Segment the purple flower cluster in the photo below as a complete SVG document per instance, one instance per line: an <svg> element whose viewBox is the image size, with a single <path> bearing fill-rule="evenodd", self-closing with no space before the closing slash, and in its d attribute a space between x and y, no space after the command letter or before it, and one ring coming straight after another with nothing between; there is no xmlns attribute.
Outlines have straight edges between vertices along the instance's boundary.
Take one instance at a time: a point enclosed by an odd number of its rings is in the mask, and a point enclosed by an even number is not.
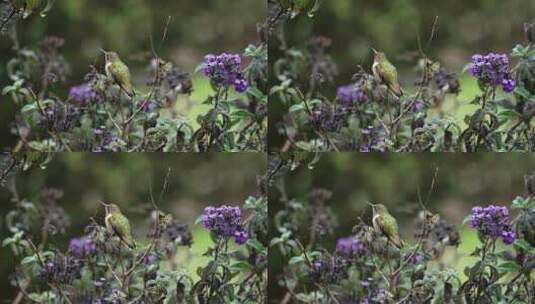
<svg viewBox="0 0 535 304"><path fill-rule="evenodd" d="M241 245L246 243L248 239L248 235L241 225L241 211L239 207L229 206L224 205L220 207L209 207L205 208L202 217L202 223L203 227L218 236L224 238L234 237L237 244Z"/></svg>
<svg viewBox="0 0 535 304"><path fill-rule="evenodd" d="M79 106L85 106L92 103L98 103L104 101L101 95L93 89L91 85L87 84L82 84L82 85L71 87L69 91L69 99Z"/></svg>
<svg viewBox="0 0 535 304"><path fill-rule="evenodd" d="M308 274L308 276L312 281L320 283L329 284L338 284L342 280L348 278L348 270L350 265L350 261L345 258L341 256L332 256L328 254L324 254L312 262L311 268Z"/></svg>
<svg viewBox="0 0 535 304"><path fill-rule="evenodd" d="M143 263L148 266L152 265L158 262L158 257L156 255L152 254L149 255L146 255L143 260Z"/></svg>
<svg viewBox="0 0 535 304"><path fill-rule="evenodd" d="M416 253L418 254L410 254L404 258L408 261L409 264L413 265L417 265L423 262L425 258L424 257L422 254Z"/></svg>
<svg viewBox="0 0 535 304"><path fill-rule="evenodd" d="M349 85L338 87L336 96L343 106L350 107L357 103L362 103L367 101L368 99L366 95L358 86L352 84Z"/></svg>
<svg viewBox="0 0 535 304"><path fill-rule="evenodd" d="M502 206L496 206L492 205L486 208L478 207L473 207L470 218L470 227L478 230L479 234L484 237L488 237L493 239L502 238L503 242L508 245L513 243L515 240L515 233L513 230L509 220L509 212L507 208Z"/></svg>
<svg viewBox="0 0 535 304"><path fill-rule="evenodd" d="M84 265L83 261L74 257L68 256L61 256L57 254L52 258L45 260L43 266L39 272L39 277L44 281L49 283L51 282L63 284L70 284L74 280L81 278L81 272Z"/></svg>
<svg viewBox="0 0 535 304"><path fill-rule="evenodd" d="M142 106L143 111L148 112L146 113L151 113L155 112L159 110L161 105L155 100L151 100L142 104L143 108Z"/></svg>
<svg viewBox="0 0 535 304"><path fill-rule="evenodd" d="M366 254L367 250L363 243L357 238L353 237L344 237L346 238L341 238L337 240L336 247L336 252L342 256L349 258L355 257L357 256Z"/></svg>
<svg viewBox="0 0 535 304"><path fill-rule="evenodd" d="M420 100L416 100L412 105L411 111L416 113L421 111L425 108L425 104L424 102Z"/></svg>
<svg viewBox="0 0 535 304"><path fill-rule="evenodd" d="M69 252L73 254L75 257L79 258L83 258L93 254L96 252L96 246L92 239L88 237L83 237L79 238L71 239L69 243Z"/></svg>
<svg viewBox="0 0 535 304"><path fill-rule="evenodd" d="M477 54L472 57L472 62L469 70L472 76L476 77L482 84L494 87L502 86L503 90L506 92L512 92L516 86L516 82L511 76L509 65L509 60L506 54L500 54L490 53L486 55L481 55Z"/></svg>
<svg viewBox="0 0 535 304"><path fill-rule="evenodd" d="M374 128L373 126L369 126L366 128L361 129L361 135L362 133L360 148L360 152L364 153L377 152L385 152L387 143L386 144L387 137L386 133L383 129L379 128Z"/></svg>
<svg viewBox="0 0 535 304"><path fill-rule="evenodd" d="M223 53L219 55L206 55L204 59L203 70L204 75L209 78L216 87L227 87L234 86L235 90L240 93L245 92L249 86L247 81L244 77L241 70L241 58L239 54L233 54Z"/></svg>
<svg viewBox="0 0 535 304"><path fill-rule="evenodd" d="M328 132L337 132L343 127L347 126L347 118L350 113L347 108L343 107L336 107L326 103L321 104L316 106L312 109L310 118L309 119L310 123L317 128L320 128Z"/></svg>
<svg viewBox="0 0 535 304"><path fill-rule="evenodd" d="M47 107L44 111L44 115L40 119L40 125L44 126L47 128L53 128L61 132L68 132L78 124L80 120L81 111L76 107L72 105L66 104L60 102L56 102Z"/></svg>

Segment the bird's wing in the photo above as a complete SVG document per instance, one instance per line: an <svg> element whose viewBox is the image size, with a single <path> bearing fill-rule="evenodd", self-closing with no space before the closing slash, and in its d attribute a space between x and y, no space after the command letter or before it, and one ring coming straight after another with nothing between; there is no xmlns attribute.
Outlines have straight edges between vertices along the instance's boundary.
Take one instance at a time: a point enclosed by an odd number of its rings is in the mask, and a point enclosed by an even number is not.
<svg viewBox="0 0 535 304"><path fill-rule="evenodd" d="M382 215L378 215L375 220L377 225L376 229L378 228L382 234L388 237L390 236L389 232L386 228L384 217Z"/></svg>
<svg viewBox="0 0 535 304"><path fill-rule="evenodd" d="M381 68L386 72L382 73L384 82L389 88L392 91L397 95L403 95L400 84L398 80L398 75L397 70L394 65L393 65L389 62L384 62L385 66Z"/></svg>
<svg viewBox="0 0 535 304"><path fill-rule="evenodd" d="M111 66L114 71L113 76L115 83L117 83L121 88L124 91L129 95L134 94L131 81L131 75L128 67L125 63L121 61ZM114 75L121 75L125 78L123 80L119 79Z"/></svg>
<svg viewBox="0 0 535 304"><path fill-rule="evenodd" d="M388 215L384 215L383 219L386 223L385 227L386 225L388 231L388 235L393 237L397 237L399 227L398 229L398 226L396 220L392 216Z"/></svg>
<svg viewBox="0 0 535 304"><path fill-rule="evenodd" d="M380 215L382 216L378 216L376 220L381 231L387 238L390 242L392 242L395 246L400 247L401 245L401 241L400 239L397 231L398 227L396 222L394 218L388 215Z"/></svg>
<svg viewBox="0 0 535 304"><path fill-rule="evenodd" d="M382 65L378 63L377 63L373 66L375 66L374 73L375 78L381 82L387 84L388 82L386 78L385 80L384 74L385 76L385 71Z"/></svg>
<svg viewBox="0 0 535 304"><path fill-rule="evenodd" d="M121 240L123 242L129 247L132 248L134 247L133 240L131 234L131 228L128 220L124 215L120 214L121 215L114 215L114 219L116 222L120 222L120 225L114 224L116 225L111 225L115 233Z"/></svg>
<svg viewBox="0 0 535 304"><path fill-rule="evenodd" d="M394 65L389 62L384 62L382 68L384 71L383 75L386 75L383 77L387 77L386 81L387 80L390 83L392 83L396 81L397 77L397 70Z"/></svg>

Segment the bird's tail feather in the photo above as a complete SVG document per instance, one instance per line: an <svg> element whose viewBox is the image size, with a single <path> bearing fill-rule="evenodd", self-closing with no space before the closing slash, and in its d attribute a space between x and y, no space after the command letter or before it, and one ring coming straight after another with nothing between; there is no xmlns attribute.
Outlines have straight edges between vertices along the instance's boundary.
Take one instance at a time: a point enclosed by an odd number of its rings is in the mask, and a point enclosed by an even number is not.
<svg viewBox="0 0 535 304"><path fill-rule="evenodd" d="M398 98L404 95L402 94L404 93L400 85L389 85L388 87L392 93L398 97Z"/></svg>
<svg viewBox="0 0 535 304"><path fill-rule="evenodd" d="M125 245L131 249L135 249L136 248L136 244L134 240L127 239L123 238L121 238L121 239Z"/></svg>
<svg viewBox="0 0 535 304"><path fill-rule="evenodd" d="M390 238L391 243L399 249L401 249L404 245L404 244L403 240L399 237L394 237L396 238Z"/></svg>

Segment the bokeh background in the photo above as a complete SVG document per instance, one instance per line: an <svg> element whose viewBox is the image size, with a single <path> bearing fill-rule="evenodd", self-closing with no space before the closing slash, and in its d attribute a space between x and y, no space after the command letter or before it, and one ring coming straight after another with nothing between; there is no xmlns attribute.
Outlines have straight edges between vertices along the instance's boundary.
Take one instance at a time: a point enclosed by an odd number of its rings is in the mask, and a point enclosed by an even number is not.
<svg viewBox="0 0 535 304"><path fill-rule="evenodd" d="M44 170L37 167L16 176L16 184L21 197L30 200L38 196L43 187L54 187L64 191L64 197L59 202L70 217L72 224L65 237L57 236L51 239L50 243L63 250L67 249L69 238L83 236L85 226L89 223L89 218L94 217L98 222L103 223L104 211L98 200L117 203L130 220L134 235L139 242L145 240L150 227L148 222L151 184L156 201L165 177L169 169L169 188L159 205L162 210L173 214L175 218L189 225L193 233L193 243L190 256L186 247L178 250L187 258L187 266L193 273L197 267L206 263L205 258L201 256L212 243L208 233L199 225L194 225L195 220L199 217L206 206L226 204L241 205L246 198L252 195L257 195L257 176L265 174L266 158L264 154L254 153L173 154L145 153L96 154L74 153L61 153L55 155L52 161ZM13 298L14 291L9 285L9 276L14 269L14 257L9 249L0 248L0 302ZM0 240L8 236L4 217L13 208L8 190L0 187Z"/></svg>
<svg viewBox="0 0 535 304"><path fill-rule="evenodd" d="M457 252L451 247L444 256L461 273L465 266L473 264L473 259L468 256L479 243L476 233L461 223L474 205L486 206L491 204L509 206L515 197L524 193L524 176L535 172L535 156L529 154L495 153L462 154L400 153L378 154L352 153L327 153L321 155L320 161L311 169L303 166L286 174L285 183L289 198L299 201L306 201L311 190L315 188L323 188L333 192L332 199L328 203L338 218L338 225L333 236L321 238L319 244L330 251L334 250L336 239L351 235L352 228L357 222L359 215L371 225L371 209L366 202L381 203L387 206L390 212L397 218L403 238L412 240L414 230L414 220L419 210L418 188L420 189L422 200L426 199L433 177L437 176L428 204L429 210L440 215L451 223L457 225L461 234L461 244ZM270 293L274 299L281 297L277 282L277 275L281 270L282 261L278 250L271 249L269 258L270 282ZM271 189L269 197L270 217L283 207L280 202L280 195L276 189ZM272 231L272 238L277 231Z"/></svg>
<svg viewBox="0 0 535 304"><path fill-rule="evenodd" d="M458 99L461 103L449 107L457 112L456 116L460 122L468 112L473 111L474 106L468 104L478 91L477 83L462 70L473 54L493 52L509 53L516 44L524 42L524 23L535 19L535 2L530 0L468 0L429 1L425 0L329 0L324 2L312 18L301 16L287 22L285 29L288 45L303 48L312 37L323 36L333 40L329 52L340 70L334 85L326 88L323 93L329 97L334 98L337 86L348 84L360 64L370 73L373 59L371 47L384 51L391 62L397 66L403 87L410 90L417 76L414 69L414 56L418 50L418 36L420 36L423 49L431 59L438 60L449 70L458 73L461 81L462 91ZM272 125L281 120L282 110L274 100L270 105L270 121ZM270 41L270 60L273 62L281 56L278 40L273 37ZM277 136L276 129L272 127L270 135L270 142L275 149L283 144L283 139ZM436 17L437 19L434 38L430 44L428 42Z"/></svg>
<svg viewBox="0 0 535 304"><path fill-rule="evenodd" d="M57 36L65 39L64 54L71 66L72 74L66 87L79 84L89 69L89 65L96 64L98 68L103 66L103 57L97 48L117 51L128 64L138 79L133 79L138 86L144 84L147 70L147 61L142 59L151 51L149 35L153 34L155 49L162 58L173 61L181 69L192 73L206 53L219 53L224 51L241 53L246 46L257 41L256 24L264 21L267 4L261 1L241 0L206 0L184 1L156 0L124 0L120 1L98 0L77 0L75 1L57 1L48 16L43 19L36 15L19 23L17 28L18 36L22 46L35 47L46 36ZM0 147L12 146L15 139L9 135L7 124L12 121L14 108L9 99L0 95ZM8 36L0 36L0 87L4 86L8 80L6 74L6 63L13 56L12 43ZM194 77L195 92L192 97L193 101L199 102L206 97L210 89L208 84L202 77ZM194 104L189 111L194 118L206 108ZM160 43L168 17L171 17L165 42ZM61 97L67 94L67 89L61 88L58 93Z"/></svg>

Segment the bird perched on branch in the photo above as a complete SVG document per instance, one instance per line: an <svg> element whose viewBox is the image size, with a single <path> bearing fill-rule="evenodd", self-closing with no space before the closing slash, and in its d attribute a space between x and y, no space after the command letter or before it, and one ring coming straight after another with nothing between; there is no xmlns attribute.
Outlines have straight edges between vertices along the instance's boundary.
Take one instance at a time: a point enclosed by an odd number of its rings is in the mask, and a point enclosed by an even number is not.
<svg viewBox="0 0 535 304"><path fill-rule="evenodd" d="M124 215L122 213L119 207L115 204L107 204L102 202L100 203L104 205L106 214L105 217L105 224L108 231L111 235L118 236L121 241L129 248L134 249L136 245L131 233L131 227L128 218Z"/></svg>
<svg viewBox="0 0 535 304"><path fill-rule="evenodd" d="M403 247L403 242L399 234L399 228L396 219L392 216L384 205L380 204L371 204L373 212L373 216L372 221L374 229L378 232L387 237L388 240L394 245L399 248Z"/></svg>
<svg viewBox="0 0 535 304"><path fill-rule="evenodd" d="M379 52L374 49L372 49L374 53L374 61L372 67L372 69L375 79L379 82L386 85L388 88L395 96L400 97L403 95L403 92L398 79L398 75L396 67L388 60L386 56L383 52Z"/></svg>
<svg viewBox="0 0 535 304"><path fill-rule="evenodd" d="M110 52L100 49L104 53L105 57L105 70L107 77L112 79L130 98L135 96L131 80L131 75L128 66L120 59L119 55L115 52Z"/></svg>

